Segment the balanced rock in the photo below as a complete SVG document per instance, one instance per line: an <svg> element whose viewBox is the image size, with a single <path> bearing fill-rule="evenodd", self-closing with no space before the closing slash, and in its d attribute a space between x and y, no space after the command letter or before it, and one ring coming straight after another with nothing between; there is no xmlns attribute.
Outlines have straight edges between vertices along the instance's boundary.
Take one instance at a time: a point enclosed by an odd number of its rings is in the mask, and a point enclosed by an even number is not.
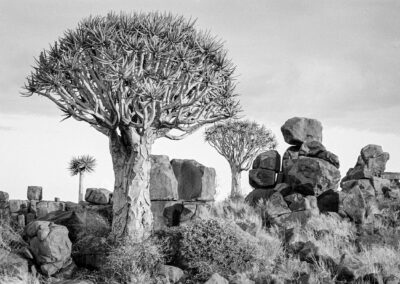
<svg viewBox="0 0 400 284"><path fill-rule="evenodd" d="M34 221L25 228L25 233L29 241L29 248L33 255L36 262L40 267L43 274L50 276L54 274L66 266L70 264L71 258L71 242L68 237L68 231L66 227L54 224L50 222L42 221Z"/></svg>
<svg viewBox="0 0 400 284"><path fill-rule="evenodd" d="M284 137L285 142L292 145L299 145L299 146L303 143L307 141L311 141L316 140L314 141L322 142L322 124L318 120L314 119L307 118L301 117L293 117L285 122L285 123L281 128L282 133Z"/></svg>
<svg viewBox="0 0 400 284"><path fill-rule="evenodd" d="M251 169L249 172L249 181L250 185L254 188L270 188L275 186L276 178L276 172L272 170L262 169L263 168L258 168L256 169Z"/></svg>
<svg viewBox="0 0 400 284"><path fill-rule="evenodd" d="M336 189L340 180L340 172L336 167L329 163L323 160L314 158L306 157L301 157L295 161L291 169L288 173L288 183L295 191L304 195L315 195L317 196L327 190Z"/></svg>
<svg viewBox="0 0 400 284"><path fill-rule="evenodd" d="M27 191L27 196L28 200L35 200L39 201L42 200L42 187L40 186L28 186Z"/></svg>
<svg viewBox="0 0 400 284"><path fill-rule="evenodd" d="M253 169L258 169L258 168L275 171L275 172L279 172L280 171L281 163L281 158L279 153L275 150L270 150L259 154L256 158L253 163Z"/></svg>
<svg viewBox="0 0 400 284"><path fill-rule="evenodd" d="M110 204L112 199L112 192L104 188L86 188L85 200L90 203L102 205L106 204Z"/></svg>
<svg viewBox="0 0 400 284"><path fill-rule="evenodd" d="M216 184L215 180L216 176L215 168L207 167L201 164L194 160L178 159L173 159L171 163L175 176L178 182L178 195L179 199L186 200L197 200L210 201L214 200L214 198L216 191Z"/></svg>
<svg viewBox="0 0 400 284"><path fill-rule="evenodd" d="M151 200L178 200L178 183L168 157L164 155L151 155L150 160L151 160L150 181L150 196Z"/></svg>

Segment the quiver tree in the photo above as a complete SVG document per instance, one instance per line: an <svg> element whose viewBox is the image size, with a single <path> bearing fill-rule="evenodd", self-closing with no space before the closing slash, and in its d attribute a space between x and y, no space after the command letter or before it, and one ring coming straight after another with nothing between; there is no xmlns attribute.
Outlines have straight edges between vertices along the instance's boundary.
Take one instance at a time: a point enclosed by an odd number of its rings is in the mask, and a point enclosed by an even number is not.
<svg viewBox="0 0 400 284"><path fill-rule="evenodd" d="M181 139L204 125L234 116L238 110L238 103L235 97L233 79L234 66L228 59L221 43L207 33L197 31L194 26L194 22L168 14L151 13L145 14L118 15L111 13L104 17L90 17L81 21L76 29L66 31L63 36L48 49L42 52L36 62L35 69L27 79L26 89L28 95L36 93L53 101L64 113L67 118L71 117L88 123L97 130L109 137L109 142L115 176L115 183L113 199L113 219L112 230L116 237L128 236L137 241L148 235L152 225L152 215L150 209L149 187L150 151L154 140L161 137L172 139Z"/></svg>
<svg viewBox="0 0 400 284"><path fill-rule="evenodd" d="M277 143L274 134L263 126L261 126L255 122L234 120L230 120L223 123L218 123L205 130L205 140L213 147L217 150L219 154L226 158L230 166L232 175L231 192L232 197L237 196L242 194L241 189L241 172L249 170L253 161L258 154L265 150L271 149L275 149Z"/></svg>
<svg viewBox="0 0 400 284"><path fill-rule="evenodd" d="M71 175L74 176L79 174L79 191L78 202L83 201L83 181L85 173L88 173L93 172L96 165L96 161L94 157L87 155L82 155L84 156L73 157L70 162L68 167L68 171L69 169Z"/></svg>

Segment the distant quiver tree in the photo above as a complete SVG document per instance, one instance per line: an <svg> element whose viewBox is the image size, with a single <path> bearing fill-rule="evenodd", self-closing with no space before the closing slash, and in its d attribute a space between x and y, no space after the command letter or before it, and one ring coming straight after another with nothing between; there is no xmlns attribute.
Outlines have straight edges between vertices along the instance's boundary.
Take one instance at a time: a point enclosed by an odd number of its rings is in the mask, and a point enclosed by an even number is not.
<svg viewBox="0 0 400 284"><path fill-rule="evenodd" d="M73 157L70 162L68 168L72 176L78 175L79 173L79 193L78 202L83 201L83 181L85 173L89 173L93 172L96 165L96 161L95 158L89 155L82 155L84 156Z"/></svg>
<svg viewBox="0 0 400 284"><path fill-rule="evenodd" d="M37 94L48 98L62 110L67 118L72 117L80 121L84 121L108 137L115 176L115 183L113 199L113 217L112 230L115 237L128 237L138 242L148 235L152 227L152 216L150 208L149 183L150 155L152 145L155 139L164 137L175 140L184 138L204 125L235 116L239 109L234 91L233 74L235 67L228 58L222 44L208 33L197 31L193 21L169 14L151 13L117 14L111 13L106 16L90 17L81 21L76 29L67 31L48 49L42 52L36 62L34 70L28 78L25 88L28 95Z"/></svg>
<svg viewBox="0 0 400 284"><path fill-rule="evenodd" d="M253 161L260 152L270 149L275 149L277 142L274 134L264 126L257 123L246 120L242 121L238 120L230 120L223 123L218 123L205 130L205 140L213 147L217 150L219 154L226 158L230 166L232 175L231 192L231 196L234 197L242 194L241 187L241 172L249 170Z"/></svg>

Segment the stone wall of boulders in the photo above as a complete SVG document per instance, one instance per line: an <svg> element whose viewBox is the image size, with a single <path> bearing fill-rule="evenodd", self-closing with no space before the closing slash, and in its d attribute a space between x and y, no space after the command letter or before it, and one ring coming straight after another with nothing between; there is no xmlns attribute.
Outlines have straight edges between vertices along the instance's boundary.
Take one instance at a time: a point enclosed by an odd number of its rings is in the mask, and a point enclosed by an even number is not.
<svg viewBox="0 0 400 284"><path fill-rule="evenodd" d="M322 125L318 120L307 118L294 117L286 121L281 129L285 142L291 145L284 153L281 161L279 152L273 150L267 151L258 155L253 163L253 168L249 174L249 183L254 189L245 199L253 206L265 206L269 222L280 224L292 221L306 222L312 215L321 212L335 212L357 223L363 223L369 220L379 213L379 207L376 201L383 198L399 198L400 178L400 173L385 173L385 167L390 155L383 151L381 146L375 145L368 145L363 148L354 168L351 168L340 183L339 159L337 155L327 150L322 143ZM339 191L339 181L341 189Z"/></svg>
<svg viewBox="0 0 400 284"><path fill-rule="evenodd" d="M155 221L154 228L157 229L165 226L169 226L181 224L202 216L211 205L214 200L216 189L216 173L214 169L203 165L194 160L180 159L169 160L168 156L158 155L151 155L151 161L150 184L150 197L152 202L151 207ZM28 186L27 193L27 200L22 200L10 199L7 192L0 191L0 220L10 222L14 227L23 228L28 224L35 220L39 220L53 212L58 212L75 211L79 208L88 208L100 205L107 207L110 212L112 209L112 192L103 188L87 188L85 196L85 202L77 203L60 201L58 197L53 201L48 201L42 200L43 190L41 186Z"/></svg>
<svg viewBox="0 0 400 284"><path fill-rule="evenodd" d="M166 226L175 226L195 219L205 217L214 199L216 191L216 174L215 169L203 165L194 160L182 159L174 159L170 161L168 156L162 155L151 155L150 187L151 209L153 213L154 223L154 229L159 229Z"/></svg>

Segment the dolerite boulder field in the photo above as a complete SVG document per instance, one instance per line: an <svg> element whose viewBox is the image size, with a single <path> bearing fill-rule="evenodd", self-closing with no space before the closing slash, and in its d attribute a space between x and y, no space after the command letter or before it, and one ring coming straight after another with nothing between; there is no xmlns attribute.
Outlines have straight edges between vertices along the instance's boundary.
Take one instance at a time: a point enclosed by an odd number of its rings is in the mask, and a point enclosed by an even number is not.
<svg viewBox="0 0 400 284"><path fill-rule="evenodd" d="M377 145L366 145L361 151L354 168L349 169L345 177L341 180L339 159L337 155L327 150L323 144L322 125L318 120L309 118L295 117L286 121L281 129L285 142L290 145L280 160L280 154L275 150L266 151L258 155L253 163L253 168L249 173L249 183L254 188L245 199L253 206L264 203L266 207L269 222L283 226L287 221L297 221L304 223L314 214L326 212L333 212L356 223L361 223L371 222L379 213L378 200L386 198L399 198L399 183L400 173L385 173L386 163L389 159L389 154L383 151L382 147Z"/></svg>

